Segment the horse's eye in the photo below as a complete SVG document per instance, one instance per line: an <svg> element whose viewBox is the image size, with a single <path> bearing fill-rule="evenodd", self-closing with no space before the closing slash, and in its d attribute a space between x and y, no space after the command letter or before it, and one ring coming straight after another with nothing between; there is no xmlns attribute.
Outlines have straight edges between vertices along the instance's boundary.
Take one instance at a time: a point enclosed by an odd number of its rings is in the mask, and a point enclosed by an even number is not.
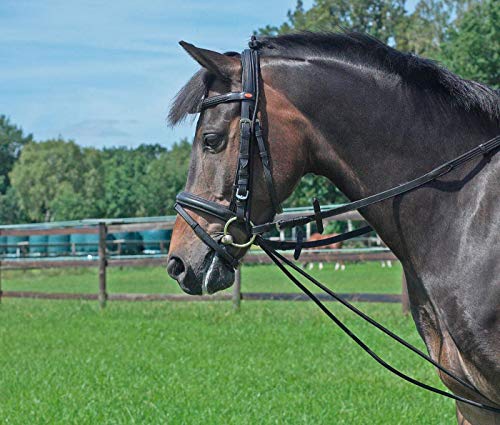
<svg viewBox="0 0 500 425"><path fill-rule="evenodd" d="M223 139L223 136L219 134L213 133L208 133L203 135L203 142L204 146L210 149L215 149L219 147Z"/></svg>

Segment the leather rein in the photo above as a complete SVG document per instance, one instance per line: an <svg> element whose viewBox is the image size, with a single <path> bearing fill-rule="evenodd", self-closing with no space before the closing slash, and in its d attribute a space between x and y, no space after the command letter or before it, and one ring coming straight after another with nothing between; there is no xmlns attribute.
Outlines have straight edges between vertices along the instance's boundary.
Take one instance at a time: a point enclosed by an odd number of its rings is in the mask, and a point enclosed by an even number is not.
<svg viewBox="0 0 500 425"><path fill-rule="evenodd" d="M428 385L412 378L387 363L376 354L329 310L325 305L286 268L285 264L327 293L347 308L372 325L425 360L481 398L495 404L472 385L454 374L420 350L404 340L319 282L276 251L294 249L294 258L298 259L303 248L314 248L351 239L374 230L370 225L335 236L314 241L304 241L301 229L297 230L297 240L293 242L274 241L263 238L263 234L274 229L295 228L315 221L319 233L324 232L323 220L351 211L357 210L411 191L447 174L454 169L479 156L490 156L495 154L500 146L500 135L470 150L415 179L359 200L331 209L322 211L316 198L313 202L314 213L290 219L284 219L256 225L251 222L252 176L252 149L257 148L263 168L265 181L273 210L273 216L282 211L274 186L269 153L263 138L261 125L257 117L259 101L260 72L258 45L253 35L248 48L241 53L242 73L242 91L227 93L206 98L201 103L200 112L226 102L241 102L240 131L240 142L236 174L230 203L228 207L185 191L178 194L174 208L201 240L232 268L237 268L241 261L229 252L228 247L246 248L253 244L259 245L279 268L338 326L366 352L382 366L406 381L432 392L489 411L500 413L499 408L459 396ZM187 210L209 215L221 220L225 224L222 236L216 239L203 229ZM236 243L230 231L232 223L238 223L245 229L248 241L244 243Z"/></svg>

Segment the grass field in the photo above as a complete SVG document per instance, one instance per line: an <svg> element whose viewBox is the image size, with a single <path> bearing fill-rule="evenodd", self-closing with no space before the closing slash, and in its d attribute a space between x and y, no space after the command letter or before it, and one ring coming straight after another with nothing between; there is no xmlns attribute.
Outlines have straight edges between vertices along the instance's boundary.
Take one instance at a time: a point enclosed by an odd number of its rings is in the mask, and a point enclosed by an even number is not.
<svg viewBox="0 0 500 425"><path fill-rule="evenodd" d="M313 269L312 275L338 292L401 293L401 279L402 273L400 264L396 262L392 268L382 268L378 262L370 263L348 264L346 270L334 272L334 264L326 264L323 270ZM20 271L3 271L2 286L4 290L22 290L60 292L73 292L96 293L98 285L97 270L93 268L72 269ZM107 268L108 292L153 293L177 293L181 292L176 282L168 276L164 268ZM242 270L242 290L249 292L297 292L296 288L275 266L267 265L245 265Z"/></svg>
<svg viewBox="0 0 500 425"><path fill-rule="evenodd" d="M454 424L453 403L403 382L378 366L325 318L312 303L274 302L243 302L241 311L234 312L229 302L195 303L144 302L140 303L110 303L102 312L95 302L3 299L0 309L0 423L13 424ZM441 387L433 368L420 361L341 309L341 305L329 303L332 308L390 362L424 381ZM76 290L95 289L95 271L66 271L62 277L56 272L11 273L4 281L4 288L28 289L61 290L70 285ZM120 292L133 291L134 285L142 287L135 292L162 291L173 292L176 288L167 283L168 291L157 286L155 275L165 280L164 270L132 269L111 271L110 285ZM398 304L360 304L364 310L418 346L423 347L411 319L402 315ZM243 283L251 290L285 290L289 287L269 268L247 267ZM372 283L360 282L363 291L377 292L370 286L383 274L387 286L378 289L383 292L399 292L401 270L373 268L369 265L357 271L365 278L372 276ZM341 286L340 292L359 290L360 286L349 283L339 273L329 280ZM394 283L387 279L393 273Z"/></svg>

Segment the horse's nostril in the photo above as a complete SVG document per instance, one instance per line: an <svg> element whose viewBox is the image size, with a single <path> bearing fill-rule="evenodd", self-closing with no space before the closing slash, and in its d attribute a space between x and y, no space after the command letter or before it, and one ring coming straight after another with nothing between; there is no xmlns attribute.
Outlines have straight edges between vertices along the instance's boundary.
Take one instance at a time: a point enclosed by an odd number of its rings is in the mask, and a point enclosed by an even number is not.
<svg viewBox="0 0 500 425"><path fill-rule="evenodd" d="M172 256L169 260L168 264L167 265L167 271L170 276L175 279L178 279L180 275L184 273L185 271L185 266L182 260L176 256Z"/></svg>

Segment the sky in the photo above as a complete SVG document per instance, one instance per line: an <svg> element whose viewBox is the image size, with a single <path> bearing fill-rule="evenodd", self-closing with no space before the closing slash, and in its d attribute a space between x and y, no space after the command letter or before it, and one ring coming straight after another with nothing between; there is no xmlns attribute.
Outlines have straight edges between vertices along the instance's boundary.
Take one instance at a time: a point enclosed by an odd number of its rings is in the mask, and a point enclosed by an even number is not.
<svg viewBox="0 0 500 425"><path fill-rule="evenodd" d="M145 143L158 143L167 147L184 137L192 138L194 130L192 125L185 124L172 129L165 123L169 104L176 93L199 67L178 45L178 41L185 40L198 46L219 51L242 51L253 31L268 24L278 25L285 21L287 11L294 8L296 0L248 0L244 1L204 0L151 0L145 1L123 0L92 1L54 0L0 0L0 113L40 141L59 136L76 141L79 145L98 147L124 146L133 147ZM304 6L309 9L313 0L305 0Z"/></svg>

